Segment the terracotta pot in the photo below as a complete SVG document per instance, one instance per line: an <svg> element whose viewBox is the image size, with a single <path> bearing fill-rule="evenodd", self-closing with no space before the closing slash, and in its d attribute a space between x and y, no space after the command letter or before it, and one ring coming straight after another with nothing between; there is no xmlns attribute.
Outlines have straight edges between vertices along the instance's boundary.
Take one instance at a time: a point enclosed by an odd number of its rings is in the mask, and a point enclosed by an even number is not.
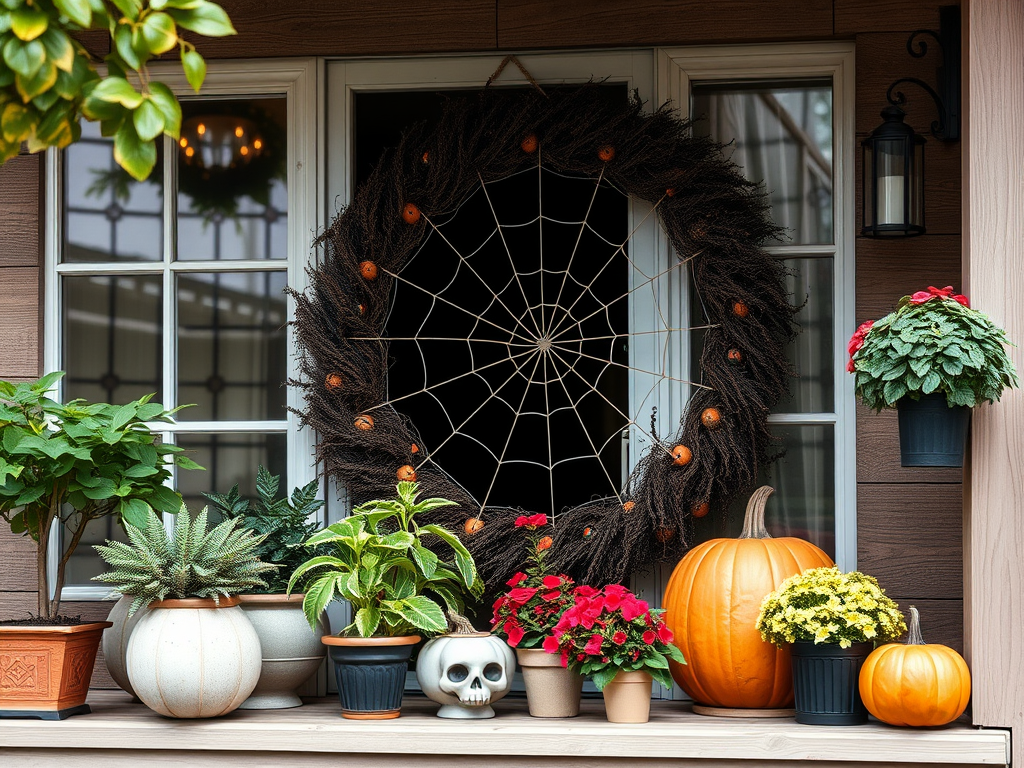
<svg viewBox="0 0 1024 768"><path fill-rule="evenodd" d="M238 604L238 598L220 598L219 606L211 599L164 600L151 603L149 613L141 619L132 632L128 645L127 664L130 682L138 697L150 708L162 715L179 718L203 718L220 716L236 709L253 691L259 678L261 666L261 652L259 640L255 630Z"/></svg>
<svg viewBox="0 0 1024 768"><path fill-rule="evenodd" d="M640 671L620 672L604 687L603 692L608 722L623 723L645 723L649 721L652 686L653 678L646 672Z"/></svg>
<svg viewBox="0 0 1024 768"><path fill-rule="evenodd" d="M579 674L561 666L560 655L550 654L541 649L516 649L516 654L523 673L523 677L526 688L530 715L534 717L557 718L576 717L579 713L582 688L584 678Z"/></svg>
<svg viewBox="0 0 1024 768"><path fill-rule="evenodd" d="M340 637L331 635L323 637L321 642L329 647L331 657L334 662L339 696L342 708L342 716L348 719L391 719L399 717L409 660L414 647L420 640L420 636L378 637Z"/></svg>
<svg viewBox="0 0 1024 768"><path fill-rule="evenodd" d="M135 626L148 611L148 607L141 608L129 618L128 613L134 597L121 597L110 611L107 620L113 624L103 631L102 642L103 658L111 677L120 688L130 694L135 701L139 701L129 680L127 670L127 650L130 636Z"/></svg>
<svg viewBox="0 0 1024 768"><path fill-rule="evenodd" d="M320 666L325 656L325 648L319 639L326 633L323 624L318 622L316 630L311 630L302 610L303 594L272 594L268 595L239 595L240 606L258 634L262 653L261 673L256 687L250 696L240 705L239 709L276 709L297 707L303 704L296 691Z"/></svg>
<svg viewBox="0 0 1024 768"><path fill-rule="evenodd" d="M49 720L62 720L73 715L90 713L90 708L85 702L103 629L111 626L110 622L94 622L75 626L0 626L0 717L33 717Z"/></svg>

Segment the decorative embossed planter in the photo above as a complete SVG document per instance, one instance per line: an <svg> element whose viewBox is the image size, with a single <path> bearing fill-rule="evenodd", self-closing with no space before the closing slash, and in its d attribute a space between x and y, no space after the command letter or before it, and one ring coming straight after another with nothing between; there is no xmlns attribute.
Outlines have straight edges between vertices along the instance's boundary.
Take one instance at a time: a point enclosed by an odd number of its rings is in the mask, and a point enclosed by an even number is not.
<svg viewBox="0 0 1024 768"><path fill-rule="evenodd" d="M251 695L240 705L239 709L280 709L302 706L302 701L295 692L319 667L325 656L325 647L319 640L325 633L326 614L315 630L311 630L302 610L304 594L271 594L267 595L239 595L241 607L257 632L262 650L262 664L260 678Z"/></svg>
<svg viewBox="0 0 1024 768"><path fill-rule="evenodd" d="M343 717L350 719L390 719L399 717L408 665L414 646L421 640L419 636L354 638L333 636L324 636L321 641L329 647L330 655L334 662Z"/></svg>
<svg viewBox="0 0 1024 768"><path fill-rule="evenodd" d="M0 626L0 717L33 717L50 720L61 720L73 715L90 713L90 708L85 702L103 629L111 626L111 622L94 622L75 626Z"/></svg>

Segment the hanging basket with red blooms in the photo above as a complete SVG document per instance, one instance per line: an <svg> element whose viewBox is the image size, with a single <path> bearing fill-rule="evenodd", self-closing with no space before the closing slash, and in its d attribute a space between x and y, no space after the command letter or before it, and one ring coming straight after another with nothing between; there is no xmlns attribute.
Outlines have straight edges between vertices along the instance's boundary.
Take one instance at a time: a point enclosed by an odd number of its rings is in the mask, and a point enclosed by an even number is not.
<svg viewBox="0 0 1024 768"><path fill-rule="evenodd" d="M848 370L856 375L856 392L867 406L877 411L893 407L903 398L917 400L932 393L944 394L948 406L974 406L998 400L1004 388L1018 386L1016 371L1006 352L1008 341L1004 330L994 324L987 315L971 307L966 296L955 293L951 285L941 289L931 287L902 298L896 310L878 321L868 321L860 325L850 340Z"/></svg>
<svg viewBox="0 0 1024 768"><path fill-rule="evenodd" d="M639 599L624 586L613 583L600 590L584 586L576 588L574 604L566 610L542 645L548 653L560 653L562 664L592 679L598 690L602 690L620 672L644 671L666 688L671 688L672 682L667 658L685 665L683 655L673 643L673 635L662 619L663 609L650 609L647 602Z"/></svg>
<svg viewBox="0 0 1024 768"><path fill-rule="evenodd" d="M574 603L575 582L563 574L550 573L544 561L552 538L543 532L549 521L545 514L528 515L515 519L515 526L525 530L528 543L527 567L513 576L506 584L510 589L497 598L493 606L492 631L506 638L510 646L520 648L538 648L558 622L563 612Z"/></svg>

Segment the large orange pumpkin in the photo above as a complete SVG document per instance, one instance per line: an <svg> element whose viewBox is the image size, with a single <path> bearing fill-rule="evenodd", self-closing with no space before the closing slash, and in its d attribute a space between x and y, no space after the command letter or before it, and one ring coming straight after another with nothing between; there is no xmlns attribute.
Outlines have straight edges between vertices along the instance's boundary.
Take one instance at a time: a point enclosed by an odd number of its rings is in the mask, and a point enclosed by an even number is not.
<svg viewBox="0 0 1024 768"><path fill-rule="evenodd" d="M716 707L752 709L781 708L793 705L790 652L763 641L755 626L763 598L789 577L809 568L834 565L826 553L811 543L794 537L771 538L764 527L765 502L775 489L765 485L754 492L747 505L742 535L737 539L715 539L694 547L677 565L670 578L664 598L665 619L687 664L670 663L674 680L699 704Z"/></svg>
<svg viewBox="0 0 1024 768"><path fill-rule="evenodd" d="M895 726L942 726L958 718L966 710L971 688L970 672L964 660L954 649L938 644L925 644L921 634L918 610L910 606L911 620L907 644L887 644L875 649L868 657L860 672L859 685L862 699L868 711L878 719Z"/></svg>

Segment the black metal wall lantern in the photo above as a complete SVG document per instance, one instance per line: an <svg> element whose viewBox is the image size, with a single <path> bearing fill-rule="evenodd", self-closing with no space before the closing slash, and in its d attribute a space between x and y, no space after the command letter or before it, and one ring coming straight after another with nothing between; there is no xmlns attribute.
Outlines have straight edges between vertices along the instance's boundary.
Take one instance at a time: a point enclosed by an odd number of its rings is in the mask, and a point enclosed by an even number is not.
<svg viewBox="0 0 1024 768"><path fill-rule="evenodd" d="M882 110L883 123L863 142L863 219L862 234L873 236L904 237L924 234L924 151L925 139L904 122L906 97L897 87L905 83L917 85L930 95L935 103L938 117L931 125L931 136L944 141L959 140L960 75L960 53L961 31L959 6L944 6L940 9L940 30L915 30L907 40L907 49L911 57L920 58L926 55L929 45L918 36L929 35L939 44L943 65L937 68L937 90L918 78L900 78L889 86L886 97L890 105Z"/></svg>

